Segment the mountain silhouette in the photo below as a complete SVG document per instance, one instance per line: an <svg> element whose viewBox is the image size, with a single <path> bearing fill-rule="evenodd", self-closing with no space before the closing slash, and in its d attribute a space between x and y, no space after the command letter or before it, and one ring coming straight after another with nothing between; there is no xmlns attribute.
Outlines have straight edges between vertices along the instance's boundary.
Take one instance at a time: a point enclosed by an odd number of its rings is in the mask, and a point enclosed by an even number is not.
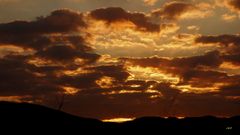
<svg viewBox="0 0 240 135"><path fill-rule="evenodd" d="M166 133L170 134L175 133L191 133L198 134L202 133L205 134L214 133L219 134L230 135L234 134L239 135L240 131L240 116L237 116L229 118L217 118L212 116L198 117L193 117L181 119L174 118L146 117L138 118L132 121L125 122L121 123L105 122L95 119L87 118L83 118L65 113L64 112L52 109L43 106L32 104L24 103L0 102L0 129L9 131L7 132L12 132L16 131L25 133L33 130L33 131L37 132L52 131L55 133L67 132L78 133L89 133L93 132L102 133L114 133L116 134L133 132L131 133L143 133L147 132L149 134L161 134Z"/></svg>

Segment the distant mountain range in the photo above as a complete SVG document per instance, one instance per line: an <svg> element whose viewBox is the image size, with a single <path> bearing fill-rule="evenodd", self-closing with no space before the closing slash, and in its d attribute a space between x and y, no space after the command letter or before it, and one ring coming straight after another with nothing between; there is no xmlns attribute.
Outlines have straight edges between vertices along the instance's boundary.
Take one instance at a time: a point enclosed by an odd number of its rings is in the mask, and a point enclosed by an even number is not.
<svg viewBox="0 0 240 135"><path fill-rule="evenodd" d="M99 120L87 118L83 118L75 116L56 110L52 109L42 106L33 104L23 103L0 102L0 131L16 132L29 133L36 133L52 131L54 133L72 133L76 134L87 133L96 133L123 134L131 132L135 135L136 133L159 134L180 134L184 133L199 134L208 135L206 134L212 133L215 135L223 134L224 135L231 135L233 134L240 135L240 116L236 116L231 118L218 118L210 116L200 117L194 117L181 119L173 118L147 117L138 118L132 121L121 123L103 122Z"/></svg>

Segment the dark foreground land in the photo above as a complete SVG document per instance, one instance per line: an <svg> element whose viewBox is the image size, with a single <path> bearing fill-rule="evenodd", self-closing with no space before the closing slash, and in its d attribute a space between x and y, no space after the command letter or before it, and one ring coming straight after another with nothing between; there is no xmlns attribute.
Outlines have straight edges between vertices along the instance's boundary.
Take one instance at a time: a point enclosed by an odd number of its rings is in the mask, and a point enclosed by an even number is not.
<svg viewBox="0 0 240 135"><path fill-rule="evenodd" d="M34 134L40 132L47 132L51 131L55 133L64 133L68 132L70 134L83 134L96 133L100 134L104 133L111 134L122 134L131 133L135 135L140 133L149 134L163 135L168 134L179 134L185 133L209 135L211 134L216 135L222 134L225 135L240 135L240 116L229 118L218 118L210 116L186 118L182 119L170 118L166 119L158 117L145 117L136 119L132 121L121 123L105 123L99 120L79 117L75 116L59 111L38 105L29 104L25 103L20 103L0 102L0 131L16 132L23 133L31 132Z"/></svg>

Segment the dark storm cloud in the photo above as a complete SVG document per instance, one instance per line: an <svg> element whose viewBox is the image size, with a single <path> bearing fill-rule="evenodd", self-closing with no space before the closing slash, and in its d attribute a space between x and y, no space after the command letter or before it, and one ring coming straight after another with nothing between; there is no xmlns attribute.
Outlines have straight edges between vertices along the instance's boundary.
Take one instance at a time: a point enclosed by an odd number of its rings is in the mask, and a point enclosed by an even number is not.
<svg viewBox="0 0 240 135"><path fill-rule="evenodd" d="M44 104L50 102L55 102L53 97L61 96L67 91L63 87L68 87L75 88L81 91L82 96L91 95L101 95L101 92L115 90L121 90L125 87L116 87L119 85L123 85L126 80L129 76L129 74L122 65L100 66L94 66L86 68L82 67L86 70L90 72L73 75L62 74L63 71L70 70L75 66L74 64L67 66L61 65L57 66L53 65L46 65L38 66L28 63L28 60L33 56L8 55L0 59L0 96L29 96L27 101L33 101L37 100ZM106 76L113 78L113 84L107 89L103 89L95 82ZM75 69L80 67L82 66L76 66Z"/></svg>
<svg viewBox="0 0 240 135"><path fill-rule="evenodd" d="M3 34L7 34L11 35L22 34L31 35L38 34L57 33L70 32L77 31L79 27L86 27L87 25L83 20L83 15L79 13L65 9L61 9L63 10L57 10L52 12L51 15L44 17L38 17L37 20L28 22L29 21L16 21L8 23L0 24L0 33Z"/></svg>
<svg viewBox="0 0 240 135"><path fill-rule="evenodd" d="M124 117L132 117L132 115L138 117L148 115L152 115L157 114L161 116L168 116L171 109L175 107L173 105L175 102L176 96L179 95L179 90L170 87L170 84L154 82L155 81L149 81L131 80L126 83L123 87L128 88L125 90L136 90L141 92L135 93L131 93L107 95L95 94L103 91L97 89L93 92L90 90L79 93L75 96L69 97L68 101L72 101L72 103L69 103L69 106L66 106L66 110L68 110L72 113L82 116L90 116L99 118ZM155 95L152 93L145 93L145 88L149 86L150 84L153 85L152 90L157 90L162 93L164 97L162 98L151 99L150 96ZM142 85L138 88L130 88L129 85ZM115 89L106 89L105 92L111 91ZM101 110L96 114L93 110ZM86 108L82 111L80 111L81 108ZM89 107L93 105L96 108Z"/></svg>
<svg viewBox="0 0 240 135"><path fill-rule="evenodd" d="M72 63L74 59L79 58L86 60L87 64L89 62L95 62L100 56L96 54L87 53L82 51L80 51L70 46L62 45L58 45L60 46L54 46L44 49L46 50L39 51L36 55L42 58L44 58L48 60L58 61L67 62L72 61Z"/></svg>
<svg viewBox="0 0 240 135"><path fill-rule="evenodd" d="M224 60L232 63L236 65L240 65L240 54L235 54L231 55L226 55L222 56Z"/></svg>
<svg viewBox="0 0 240 135"><path fill-rule="evenodd" d="M227 1L230 6L235 10L240 11L240 0L229 0Z"/></svg>
<svg viewBox="0 0 240 135"><path fill-rule="evenodd" d="M82 116L87 116L104 119L108 118L123 117L130 117L155 116L155 115L162 116L202 116L207 114L217 116L231 116L236 115L240 113L239 109L239 102L227 100L221 95L217 95L217 93L198 94L190 93L183 93L179 94L179 91L174 89L169 91L168 84L160 84L161 92L168 96L164 98L151 99L148 97L152 94L140 93L123 94L104 96L106 95L92 94L83 96L81 92L78 95L69 97L66 102L68 103L64 108L64 110L68 110L68 112ZM96 114L96 110L100 110Z"/></svg>
<svg viewBox="0 0 240 135"><path fill-rule="evenodd" d="M155 16L159 16L164 19L174 20L177 19L183 14L187 12L191 12L193 10L197 8L192 4L180 1L174 1L172 2L166 3L161 9L153 11L152 14Z"/></svg>
<svg viewBox="0 0 240 135"><path fill-rule="evenodd" d="M36 73L40 73L44 74L51 71L56 71L62 69L59 67L47 67L43 67L39 68L33 65L27 63L28 56L10 55L9 56L5 56L5 57L0 59L0 87L1 91L0 93L3 97L3 95L8 96L22 96L26 95L39 96L47 94L52 95L50 94L55 94L61 91L62 89L56 85L52 83L51 82L48 78L52 75L50 74L46 74L46 76L37 76Z"/></svg>
<svg viewBox="0 0 240 135"><path fill-rule="evenodd" d="M214 36L201 36L197 38L196 38L195 42L198 43L210 44L211 43L216 43L227 46L232 45L230 44L239 45L240 43L240 36L238 35L218 35Z"/></svg>
<svg viewBox="0 0 240 135"><path fill-rule="evenodd" d="M207 53L204 55L200 56L196 56L185 58L176 58L171 60L167 67L166 71L169 73L174 74L180 76L181 82L181 83L190 84L197 86L198 84L198 86L202 85L202 87L211 86L213 81L214 83L216 78L220 79L219 78L223 79L222 76L226 76L226 74L225 73L221 73L217 71L211 71L220 66L222 63L223 62L220 56L218 51L215 51ZM211 84L210 82L209 84L207 80L212 81ZM205 80L204 82L201 81Z"/></svg>
<svg viewBox="0 0 240 135"><path fill-rule="evenodd" d="M8 23L4 23L0 24L0 45L8 44L12 44L17 45L23 47L33 48L37 48L42 47L44 43L45 44L51 43L51 40L45 35L43 34L50 34L63 33L61 34L72 32L77 32L80 27L87 27L87 24L83 21L83 17L82 14L65 9L61 9L63 10L57 10L52 12L51 15L44 17L38 17L37 20L33 21L16 21Z"/></svg>
<svg viewBox="0 0 240 135"><path fill-rule="evenodd" d="M108 77L112 77L114 79L113 81L116 85L121 84L129 77L129 74L122 65L112 65L110 66L94 66L96 67L85 68L85 70L87 70L91 71L90 73L75 75L77 76L69 76L65 75L60 77L56 82L62 85L72 86L74 87L83 89L100 88L96 83L96 81L106 76ZM113 85L112 87L114 87Z"/></svg>
<svg viewBox="0 0 240 135"><path fill-rule="evenodd" d="M215 36L201 36L197 38L196 38L195 42L197 43L208 44L215 44L220 46L221 48L219 49L223 52L222 56L221 56L224 61L228 61L233 63L234 64L239 65L240 61L239 57L240 55L240 36L238 35L219 35Z"/></svg>
<svg viewBox="0 0 240 135"><path fill-rule="evenodd" d="M211 51L213 52L209 52L201 56L196 56L185 58L176 58L172 60L170 65L172 66L179 67L177 66L184 68L194 68L198 66L203 66L214 67L218 67L222 62L220 58L219 53L218 51Z"/></svg>
<svg viewBox="0 0 240 135"><path fill-rule="evenodd" d="M227 74L225 73L220 72L211 70L203 71L205 70L190 70L180 73L180 74L182 81L181 80L180 84L186 84L184 85L190 84L191 86L198 87L203 87L201 88L207 87L211 87L215 84L213 83L223 83L227 82L229 78Z"/></svg>
<svg viewBox="0 0 240 135"><path fill-rule="evenodd" d="M0 24L0 45L10 44L21 47L26 48L34 48L37 52L35 57L39 57L51 60L60 61L67 61L71 60L72 61L77 58L83 59L88 63L95 62L100 56L91 52L92 48L86 45L85 41L84 41L83 37L79 36L71 36L71 32L80 32L80 28L88 27L87 25L83 20L83 15L77 12L65 9L60 10L52 11L51 15L44 17L39 17L34 21L15 21L10 23ZM61 35L51 35L53 34L63 34Z"/></svg>
<svg viewBox="0 0 240 135"><path fill-rule="evenodd" d="M36 66L27 62L32 56L9 55L0 59L0 96L30 96L28 100L32 101L37 100L41 100L42 103L46 103L50 99L52 103L51 97L59 96L65 93L64 87L70 87L82 90L81 94L86 95L90 95L92 94L97 95L101 95L101 92L115 90L120 90L124 87L118 88L114 86L115 85L124 84L129 74L122 65L102 66L94 66L90 68L84 68L92 72L78 74L73 76L65 74L61 74L63 71L71 69L73 65L69 67L63 66L46 65L42 66ZM112 77L114 79L113 84L110 88L106 89L102 89L96 82L98 80L106 76ZM79 66L76 67L79 68Z"/></svg>
<svg viewBox="0 0 240 135"><path fill-rule="evenodd" d="M123 9L119 7L112 7L108 8L103 8L94 10L90 12L90 16L95 19L104 21L108 24L119 22L128 22L128 21L132 23L136 26L137 30L143 31L154 32L159 32L160 30L160 26L161 25L150 22L150 18L148 18L145 14L141 13L136 13L138 12L132 13L128 12Z"/></svg>
<svg viewBox="0 0 240 135"><path fill-rule="evenodd" d="M123 65L98 65L95 63L100 57L100 55L96 54L91 47L87 45L85 37L76 34L76 32L81 33L80 28L84 28L88 25L83 21L82 14L67 10L56 10L46 17L40 17L34 21L17 21L10 23L0 24L0 45L10 44L24 48L30 48L34 50L31 54L17 55L9 54L0 58L0 79L1 81L0 86L0 96L29 96L28 100L33 101L38 100L43 103L50 102L51 98L49 97L59 96L66 93L66 87L72 88L77 90L81 90L83 95L100 95L105 90L120 90L125 87L118 85L124 85L125 81L130 75ZM101 88L97 82L97 81L105 77L110 77L112 82L108 89ZM77 72L73 75L65 74L65 71ZM77 73L80 67L83 73ZM79 62L74 61L79 59Z"/></svg>
<svg viewBox="0 0 240 135"><path fill-rule="evenodd" d="M214 67L218 67L222 62L221 58L220 60L219 52L217 51L211 51L213 52L209 52L201 56L196 56L184 58L179 58L169 59L157 57L146 58L134 59L126 59L132 63L138 65L145 67L157 67L159 68L170 67L168 68L173 67L176 69L187 70L196 68L200 66Z"/></svg>
<svg viewBox="0 0 240 135"><path fill-rule="evenodd" d="M240 84L237 82L234 83L230 85L219 88L221 89L221 94L227 96L240 96Z"/></svg>
<svg viewBox="0 0 240 135"><path fill-rule="evenodd" d="M17 55L9 54L0 58L0 96L29 96L28 100L32 101L39 100L45 105L49 105L54 101L54 97L66 94L66 87L78 90L75 94L66 96L66 109L70 112L83 116L103 118L103 117L130 116L154 115L158 114L167 116L177 102L183 105L187 103L191 105L185 107L183 113L187 114L188 110L193 110L190 101L197 104L204 104L207 108L215 103L220 98L213 98L213 95L201 96L196 102L194 99L198 94L187 95L182 93L177 87L173 87L171 83L160 82L144 80L128 80L130 74L127 70L126 65L116 64L102 64L96 63L101 56L93 52L92 46L88 46L85 37L75 34L82 33L81 28L85 28L89 26L83 21L83 15L69 10L59 10L52 12L50 16L40 17L34 21L16 21L9 23L0 24L0 45L10 44L24 48L30 48L34 50L31 54ZM181 78L181 82L177 85L183 84L205 88L211 86L215 83L228 83L230 87L221 87L221 94L217 93L222 97L232 95L238 94L238 84L232 83L240 81L239 76L235 75L229 76L225 73L219 72L215 70L224 60L235 61L234 56L229 54L223 57L218 51L212 51L200 56L169 59L157 57L143 58L136 59L132 58L122 58L135 66L150 67L154 67L165 72ZM104 9L96 9L89 14L97 20L102 20L107 23L124 22L129 21L136 25L137 30L151 32L160 32L160 25L150 22L145 14L128 12L120 8L106 8ZM105 88L100 86L97 82L105 77L112 78L110 85ZM104 95L103 93L122 90L136 90L137 93L108 94ZM157 91L163 97L150 98ZM212 102L208 105L200 99L205 99ZM233 43L224 40L220 42ZM178 14L173 11L170 15ZM239 41L232 41L237 45ZM80 63L74 61L79 58ZM150 89L154 92L145 92ZM179 99L177 99L181 95L185 96ZM222 102L226 102L221 97Z"/></svg>
<svg viewBox="0 0 240 135"><path fill-rule="evenodd" d="M115 78L116 79L120 81L124 81L129 77L129 73L127 72L126 71L125 67L122 65L108 65L106 66L98 66L93 68L89 68L90 70L93 69L97 72L103 75L104 75Z"/></svg>
<svg viewBox="0 0 240 135"><path fill-rule="evenodd" d="M235 92L238 93L237 89L235 89L237 91L231 90L227 91L228 88L232 88L231 87L233 84L234 88L239 84L235 84L235 83L240 81L240 77L237 75L229 75L225 72L221 72L217 70L222 63L226 61L237 62L239 61L239 57L235 55L228 55L222 54L218 51L213 51L205 54L201 56L197 56L182 58L177 58L169 59L157 57L143 58L128 58L122 59L131 63L133 66L136 65L143 67L153 67L165 72L166 73L174 75L172 76L177 76L180 78L180 82L176 85L190 85L193 87L204 88L211 87L215 87L215 84L229 84L229 86L230 87L219 88L219 89L222 94L222 96L226 96L232 94L233 96ZM234 38L230 40L228 39L225 40L221 38L218 39L222 39L219 41L215 39L214 40L210 39L211 42L218 42L224 45L225 46L231 46L230 44L235 43L233 44L238 44L237 40L239 39L235 38ZM162 89L167 89L169 92L169 88L164 88Z"/></svg>
<svg viewBox="0 0 240 135"><path fill-rule="evenodd" d="M172 88L171 85L171 83L158 83L154 85L153 85L152 89L154 89L158 90L163 94L165 98L172 98L177 96L180 92L181 91L175 88Z"/></svg>
<svg viewBox="0 0 240 135"><path fill-rule="evenodd" d="M16 21L8 23L0 24L0 45L4 45L9 44L20 47L33 49L33 52L29 54L20 55L13 55L11 54L3 56L0 60L1 69L0 74L1 83L0 84L1 95L10 96L31 96L33 100L39 98L46 96L53 96L66 92L62 85L70 86L65 83L61 84L55 80L62 80L62 75L65 70L74 70L80 67L89 65L97 61L101 56L93 52L92 47L88 46L84 38L76 34L76 32L81 33L81 28L87 27L87 25L83 20L83 15L77 12L65 9L61 9L52 12L49 16L43 17L39 17L34 21ZM82 60L80 64L73 61L78 58ZM38 64L46 62L45 64ZM78 79L77 81L82 79Z"/></svg>
<svg viewBox="0 0 240 135"><path fill-rule="evenodd" d="M126 60L134 65L138 65L144 67L153 67L165 72L166 73L171 74L175 76L179 76L181 80L179 84L190 84L193 86L202 87L206 87L211 86L216 82L223 82L228 80L229 78L227 74L226 73L222 73L218 71L214 71L214 69L218 68L222 63L223 61L218 51L211 51L213 52L209 52L204 55L200 56L196 56L184 58L181 58L167 59L155 57L149 58L139 58L141 59L127 58Z"/></svg>

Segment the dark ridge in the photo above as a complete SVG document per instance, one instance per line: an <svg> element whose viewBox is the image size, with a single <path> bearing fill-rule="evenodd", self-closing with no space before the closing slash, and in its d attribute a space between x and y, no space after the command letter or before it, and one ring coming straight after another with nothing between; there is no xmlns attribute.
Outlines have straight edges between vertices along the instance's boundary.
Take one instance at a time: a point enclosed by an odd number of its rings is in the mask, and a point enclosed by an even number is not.
<svg viewBox="0 0 240 135"><path fill-rule="evenodd" d="M68 114L61 111L56 110L52 109L42 106L33 104L23 103L0 102L0 117L1 127L8 127L17 128L21 127L21 129L27 128L30 127L35 129L52 130L62 131L66 130L83 129L98 129L102 128L103 123L99 120L87 118L83 118Z"/></svg>
<svg viewBox="0 0 240 135"><path fill-rule="evenodd" d="M135 120L122 123L103 122L99 120L87 118L83 118L71 115L63 112L38 105L25 103L20 103L0 102L0 127L1 131L7 130L9 132L13 132L17 131L19 132L26 133L32 131L36 131L32 133L51 131L55 133L61 133L65 132L79 134L87 132L88 133L106 133L115 134L136 133L159 134L179 134L183 133L200 134L207 134L212 133L217 135L221 134L226 135L240 135L240 116L237 116L229 118L219 118L211 116L199 117L191 117L182 119L172 118L148 117L144 117L135 119Z"/></svg>

